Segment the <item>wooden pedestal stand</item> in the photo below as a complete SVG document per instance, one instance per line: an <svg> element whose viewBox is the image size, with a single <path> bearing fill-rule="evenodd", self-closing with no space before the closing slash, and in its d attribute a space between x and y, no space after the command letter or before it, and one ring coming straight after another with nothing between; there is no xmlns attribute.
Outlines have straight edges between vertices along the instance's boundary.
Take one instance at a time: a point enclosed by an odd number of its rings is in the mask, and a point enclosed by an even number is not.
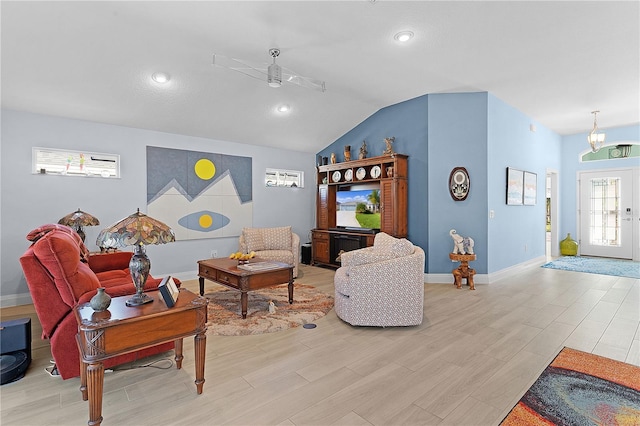
<svg viewBox="0 0 640 426"><path fill-rule="evenodd" d="M470 290L475 290L473 278L475 274L475 270L469 267L468 262L476 260L476 254L457 254L449 253L449 258L453 261L461 262L460 263L459 267L453 270L452 273L454 277L454 285L459 289L461 288L461 284L462 278L467 278L467 283L470 287Z"/></svg>

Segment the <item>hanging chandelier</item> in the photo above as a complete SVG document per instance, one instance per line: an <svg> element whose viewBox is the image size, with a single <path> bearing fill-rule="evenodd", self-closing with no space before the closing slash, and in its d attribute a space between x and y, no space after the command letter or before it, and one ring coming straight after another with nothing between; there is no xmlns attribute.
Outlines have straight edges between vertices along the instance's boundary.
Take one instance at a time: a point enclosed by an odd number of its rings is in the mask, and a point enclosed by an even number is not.
<svg viewBox="0 0 640 426"><path fill-rule="evenodd" d="M600 111L596 110L591 113L594 114L594 123L593 128L587 137L588 142L591 148L592 152L598 152L602 147L604 143L605 139L605 132L598 132L597 121L597 115Z"/></svg>

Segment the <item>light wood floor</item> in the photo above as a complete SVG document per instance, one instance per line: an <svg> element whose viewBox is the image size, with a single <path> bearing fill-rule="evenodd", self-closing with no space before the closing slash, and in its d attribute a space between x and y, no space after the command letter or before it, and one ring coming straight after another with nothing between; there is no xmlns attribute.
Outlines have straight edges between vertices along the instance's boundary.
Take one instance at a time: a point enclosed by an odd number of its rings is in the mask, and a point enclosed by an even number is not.
<svg viewBox="0 0 640 426"><path fill-rule="evenodd" d="M476 292L443 284L426 284L423 325L406 328L355 328L339 320L333 311L316 321L317 329L298 328L271 334L231 337L210 336L207 340L206 379L202 396L195 393L192 338L185 340L185 358L182 370L149 368L121 370L106 374L103 413L106 425L497 425L563 346L567 346L640 365L640 280L553 270L532 266L490 285L476 284ZM78 379L63 380L48 376L44 371L50 360L48 345L39 340L40 328L34 322L34 360L25 378L0 388L0 424L5 425L84 425L88 418L88 406L81 398ZM333 293L333 270L303 266L298 281ZM1 309L2 320L32 315L32 306ZM171 354L156 358L163 367ZM196 291L196 280L184 284Z"/></svg>

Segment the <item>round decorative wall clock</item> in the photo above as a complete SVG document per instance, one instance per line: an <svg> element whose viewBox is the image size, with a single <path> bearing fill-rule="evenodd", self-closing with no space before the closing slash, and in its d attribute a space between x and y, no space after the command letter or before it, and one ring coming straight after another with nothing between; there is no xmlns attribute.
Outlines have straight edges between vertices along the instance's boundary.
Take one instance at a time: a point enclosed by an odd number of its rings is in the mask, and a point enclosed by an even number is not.
<svg viewBox="0 0 640 426"><path fill-rule="evenodd" d="M470 181L469 176L467 170L463 167L456 167L451 171L449 179L449 189L451 197L455 201L462 201L466 199L469 193L470 187Z"/></svg>

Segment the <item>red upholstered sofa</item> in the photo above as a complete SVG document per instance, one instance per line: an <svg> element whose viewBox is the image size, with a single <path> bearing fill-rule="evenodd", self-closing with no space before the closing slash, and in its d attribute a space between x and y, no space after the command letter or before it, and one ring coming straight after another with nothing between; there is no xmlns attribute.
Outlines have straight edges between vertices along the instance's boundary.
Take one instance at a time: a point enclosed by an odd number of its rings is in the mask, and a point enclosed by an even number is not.
<svg viewBox="0 0 640 426"><path fill-rule="evenodd" d="M75 338L77 331L77 323L72 310L74 306L87 302L95 295L97 287L106 287L106 293L113 297L135 294L135 290L128 267L132 252L119 252L91 255L77 233L71 228L56 224L49 224L31 231L26 238L33 243L19 259L29 288L36 312L43 328L42 338L50 340L51 351L58 371L63 379L80 376L79 354ZM109 359L104 362L106 368L172 349L175 345L171 342ZM144 290L155 290L161 280L149 276Z"/></svg>

